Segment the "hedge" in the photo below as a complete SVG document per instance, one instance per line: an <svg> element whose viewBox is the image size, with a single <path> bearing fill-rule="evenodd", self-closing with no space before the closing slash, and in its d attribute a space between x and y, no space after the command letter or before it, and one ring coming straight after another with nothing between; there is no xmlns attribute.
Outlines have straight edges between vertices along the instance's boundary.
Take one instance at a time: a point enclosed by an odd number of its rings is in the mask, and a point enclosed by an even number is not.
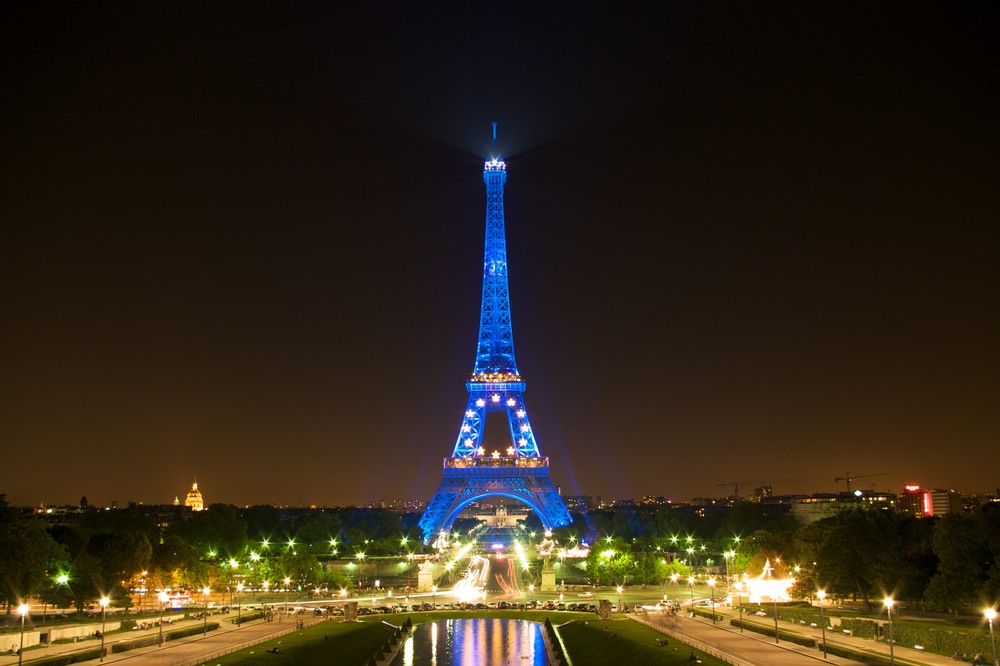
<svg viewBox="0 0 1000 666"><path fill-rule="evenodd" d="M114 654L144 647L149 647L158 644L159 638L158 633L129 641L120 642L113 645L111 650ZM167 642L194 635L200 634L206 631L213 631L219 628L219 624L216 621L202 626L194 626L182 629L172 631L164 633L164 642Z"/></svg>
<svg viewBox="0 0 1000 666"><path fill-rule="evenodd" d="M891 662L888 656L884 656L858 651L845 647L827 644L827 652L830 654L856 661L867 666L891 666Z"/></svg>
<svg viewBox="0 0 1000 666"><path fill-rule="evenodd" d="M55 656L39 660L33 660L30 662L32 666L64 666L70 664L93 660L101 658L101 647L94 648L74 653Z"/></svg>
<svg viewBox="0 0 1000 666"><path fill-rule="evenodd" d="M232 620L233 623L239 625L243 623L260 619L264 618L264 611L257 611L249 613L244 613L237 618Z"/></svg>
<svg viewBox="0 0 1000 666"><path fill-rule="evenodd" d="M750 623L742 622L735 618L730 620L731 625L737 627L741 627L747 630L773 637L775 636L775 630L770 627L754 623ZM783 640L812 648L818 647L815 639L788 632L779 632L778 636L779 640Z"/></svg>
<svg viewBox="0 0 1000 666"><path fill-rule="evenodd" d="M933 652L946 656L951 656L957 651L969 654L982 653L989 656L991 648L989 634L985 631L980 632L968 631L954 631L946 629L911 623L894 621L892 626L894 642L898 645L904 645L908 646L921 645L926 651Z"/></svg>
<svg viewBox="0 0 1000 666"><path fill-rule="evenodd" d="M712 610L706 610L703 608L694 608L693 613L699 616L708 618L712 620L714 615L714 621L724 621L725 617L721 614L716 611Z"/></svg>

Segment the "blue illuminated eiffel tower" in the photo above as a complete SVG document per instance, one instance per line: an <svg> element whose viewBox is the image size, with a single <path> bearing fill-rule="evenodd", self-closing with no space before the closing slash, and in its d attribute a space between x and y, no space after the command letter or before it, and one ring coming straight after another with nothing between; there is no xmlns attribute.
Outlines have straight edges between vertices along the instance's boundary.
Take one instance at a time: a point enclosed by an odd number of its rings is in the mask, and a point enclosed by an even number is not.
<svg viewBox="0 0 1000 666"><path fill-rule="evenodd" d="M419 522L425 544L429 543L442 532L448 533L456 517L471 502L490 496L503 496L519 501L536 511L545 529L570 524L571 518L549 475L549 457L541 457L522 396L526 386L518 372L514 352L508 284L504 216L503 188L506 180L506 165L501 159L493 158L484 165L483 177L486 185L486 232L482 300L478 344L473 375L466 385L469 397L452 455L444 460L442 481ZM487 411L506 411L512 443L505 451L486 451L483 442Z"/></svg>

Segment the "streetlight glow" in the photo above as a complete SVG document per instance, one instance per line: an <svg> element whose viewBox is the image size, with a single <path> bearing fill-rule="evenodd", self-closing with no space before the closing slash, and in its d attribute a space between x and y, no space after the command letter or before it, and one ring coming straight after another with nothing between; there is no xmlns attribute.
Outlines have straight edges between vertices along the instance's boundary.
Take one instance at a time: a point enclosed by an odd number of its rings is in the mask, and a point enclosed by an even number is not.
<svg viewBox="0 0 1000 666"><path fill-rule="evenodd" d="M888 635L888 639L890 654L890 665L894 666L894 655L892 615L892 610L894 602L893 597L886 596L883 602L887 610L889 631Z"/></svg>
<svg viewBox="0 0 1000 666"><path fill-rule="evenodd" d="M99 601L99 603L102 609L102 622L101 639L100 662L103 662L105 654L105 636L104 638L106 627L106 610L110 600L107 596L102 596Z"/></svg>
<svg viewBox="0 0 1000 666"><path fill-rule="evenodd" d="M984 614L988 621L991 645L993 665L996 666L997 662L997 655L993 625L997 615L997 610L991 607L985 610Z"/></svg>
<svg viewBox="0 0 1000 666"><path fill-rule="evenodd" d="M18 612L20 616L21 627L20 634L20 638L18 646L18 665L21 666L23 658L23 651L24 647L23 640L24 635L25 619L31 607L27 603L23 603L18 606ZM103 659L103 649L102 651L102 661Z"/></svg>
<svg viewBox="0 0 1000 666"><path fill-rule="evenodd" d="M162 591L158 593L158 599L161 604L161 608L159 626L159 630L158 643L162 648L163 642L163 619L164 607L169 598L165 592Z"/></svg>
<svg viewBox="0 0 1000 666"><path fill-rule="evenodd" d="M819 590L817 593L817 597L820 602L821 623L824 659L827 659L827 649L825 637L825 620L823 602L825 600L826 594L825 590Z"/></svg>

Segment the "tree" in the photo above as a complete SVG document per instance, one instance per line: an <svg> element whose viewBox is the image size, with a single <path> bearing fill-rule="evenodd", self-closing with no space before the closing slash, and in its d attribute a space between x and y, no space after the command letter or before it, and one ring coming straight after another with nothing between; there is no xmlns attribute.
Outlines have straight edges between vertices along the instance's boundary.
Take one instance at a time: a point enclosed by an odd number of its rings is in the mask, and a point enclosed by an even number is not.
<svg viewBox="0 0 1000 666"><path fill-rule="evenodd" d="M832 593L861 599L867 608L871 608L871 597L877 593L884 594L895 590L899 578L900 548L897 517L885 512L858 508L841 511L836 515L813 524L812 528L822 532L816 540L816 582Z"/></svg>
<svg viewBox="0 0 1000 666"><path fill-rule="evenodd" d="M927 601L935 608L952 610L957 614L958 610L978 600L987 582L993 559L983 527L984 522L981 515L968 516L960 514L950 514L941 519L936 526L932 539L932 547L939 560L938 572L931 578L926 591Z"/></svg>
<svg viewBox="0 0 1000 666"><path fill-rule="evenodd" d="M49 573L56 570L66 557L66 550L52 539L42 522L32 516L24 516L20 510L8 507L4 498L0 494L0 584L9 615L11 609L30 595L38 593L47 588L49 581Z"/></svg>
<svg viewBox="0 0 1000 666"><path fill-rule="evenodd" d="M205 558L214 552L220 558L240 557L247 546L247 524L234 506L223 504L211 504L206 510L194 513L190 519L173 527L171 533L176 534L193 547Z"/></svg>
<svg viewBox="0 0 1000 666"><path fill-rule="evenodd" d="M127 609L131 606L131 591L135 586L135 582L149 565L152 554L152 546L144 533L126 532L107 536L98 552L99 568L103 593L113 598Z"/></svg>
<svg viewBox="0 0 1000 666"><path fill-rule="evenodd" d="M150 565L152 575L160 588L183 589L190 589L197 586L200 581L204 580L203 573L200 568L201 560L197 550L188 544L179 535L172 534L167 536L159 543L152 547L152 555Z"/></svg>

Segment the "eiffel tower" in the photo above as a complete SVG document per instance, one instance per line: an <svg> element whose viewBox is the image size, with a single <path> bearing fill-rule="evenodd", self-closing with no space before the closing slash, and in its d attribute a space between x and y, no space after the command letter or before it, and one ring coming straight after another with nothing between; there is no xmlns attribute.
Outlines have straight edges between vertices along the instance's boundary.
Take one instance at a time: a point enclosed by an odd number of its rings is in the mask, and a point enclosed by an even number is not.
<svg viewBox="0 0 1000 666"><path fill-rule="evenodd" d="M486 230L482 301L477 351L473 373L466 385L469 397L452 455L443 460L443 480L428 505L419 523L425 543L429 543L440 534L449 532L457 515L470 503L488 496L502 496L521 502L535 511L546 529L570 524L571 518L549 475L549 457L541 457L522 395L526 387L517 369L514 351L507 272L503 193L507 167L502 159L492 158L484 164L483 176L486 187ZM483 441L487 412L506 411L512 442L505 452L484 450ZM497 125L493 123L493 138L495 144Z"/></svg>

